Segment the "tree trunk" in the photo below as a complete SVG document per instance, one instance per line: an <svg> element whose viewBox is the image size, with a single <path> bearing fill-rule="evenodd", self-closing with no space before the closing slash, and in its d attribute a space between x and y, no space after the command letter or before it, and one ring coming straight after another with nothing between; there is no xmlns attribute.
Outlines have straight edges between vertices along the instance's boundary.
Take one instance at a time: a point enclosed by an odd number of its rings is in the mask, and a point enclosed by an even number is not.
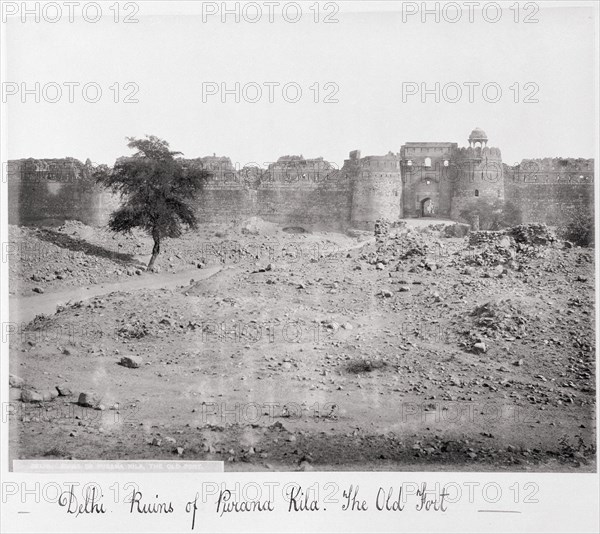
<svg viewBox="0 0 600 534"><path fill-rule="evenodd" d="M154 244L151 258L147 267L147 271L150 272L153 268L155 261L157 257L160 252L160 236L158 232L153 232L153 236Z"/></svg>

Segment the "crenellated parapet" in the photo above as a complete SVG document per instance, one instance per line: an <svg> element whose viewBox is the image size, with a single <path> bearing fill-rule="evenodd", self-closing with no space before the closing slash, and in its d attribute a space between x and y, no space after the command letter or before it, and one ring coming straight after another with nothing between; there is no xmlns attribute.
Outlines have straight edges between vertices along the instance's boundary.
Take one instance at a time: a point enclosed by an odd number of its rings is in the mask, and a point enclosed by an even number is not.
<svg viewBox="0 0 600 534"><path fill-rule="evenodd" d="M502 156L500 148L494 147L474 147L468 146L470 147L461 147L456 150L455 155L457 161L466 160L473 160L484 159L501 161Z"/></svg>
<svg viewBox="0 0 600 534"><path fill-rule="evenodd" d="M527 183L550 184L559 183L588 184L592 184L594 179L594 159L572 158L537 158L535 159L524 159L518 164L511 166L505 165L505 173L507 182L516 183Z"/></svg>
<svg viewBox="0 0 600 534"><path fill-rule="evenodd" d="M305 158L301 155L287 155L278 158L276 162L269 164L264 174L263 181L279 183L322 183L330 179L335 179L336 167L322 157L314 158Z"/></svg>
<svg viewBox="0 0 600 534"><path fill-rule="evenodd" d="M594 159L574 158L558 158L543 158L523 159L519 165L521 166L526 165L535 165L541 171L569 171L594 172Z"/></svg>
<svg viewBox="0 0 600 534"><path fill-rule="evenodd" d="M64 158L42 159L31 158L15 160L9 160L7 166L7 176L8 180L17 181L22 181L42 183L47 182L57 182L61 183L74 182L90 179L92 168L91 162L87 161L85 164L75 158L69 157Z"/></svg>

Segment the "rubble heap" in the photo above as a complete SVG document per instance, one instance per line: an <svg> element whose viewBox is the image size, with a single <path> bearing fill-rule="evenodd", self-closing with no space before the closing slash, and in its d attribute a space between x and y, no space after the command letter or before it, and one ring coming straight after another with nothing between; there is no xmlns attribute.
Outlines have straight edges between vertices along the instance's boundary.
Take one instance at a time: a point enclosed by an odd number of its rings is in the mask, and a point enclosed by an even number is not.
<svg viewBox="0 0 600 534"><path fill-rule="evenodd" d="M520 243L530 245L549 245L554 243L557 241L557 237L553 230L543 223L535 223L531 224L524 224L508 229L507 233L513 237L517 243Z"/></svg>

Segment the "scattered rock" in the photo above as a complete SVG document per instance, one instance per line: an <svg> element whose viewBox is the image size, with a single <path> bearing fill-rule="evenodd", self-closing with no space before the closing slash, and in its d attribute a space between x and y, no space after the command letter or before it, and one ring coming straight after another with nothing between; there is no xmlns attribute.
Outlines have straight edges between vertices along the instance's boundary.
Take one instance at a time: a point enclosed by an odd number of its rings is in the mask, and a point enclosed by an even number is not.
<svg viewBox="0 0 600 534"><path fill-rule="evenodd" d="M99 404L99 398L95 393L91 392L81 392L78 398L77 404L84 407L94 407Z"/></svg>
<svg viewBox="0 0 600 534"><path fill-rule="evenodd" d="M143 361L143 357L132 355L128 356L123 356L119 362L122 366L133 369L138 368L142 365Z"/></svg>
<svg viewBox="0 0 600 534"><path fill-rule="evenodd" d="M24 379L21 378L15 375L10 374L9 377L9 386L12 388L22 388L25 382Z"/></svg>
<svg viewBox="0 0 600 534"><path fill-rule="evenodd" d="M473 346L474 351L478 353L485 353L487 350L486 344L482 342L477 342L479 343L475 343Z"/></svg>
<svg viewBox="0 0 600 534"><path fill-rule="evenodd" d="M70 396L73 394L71 389L66 385L55 386L59 396Z"/></svg>
<svg viewBox="0 0 600 534"><path fill-rule="evenodd" d="M314 469L311 464L307 461L302 461L299 466L299 471L313 471Z"/></svg>
<svg viewBox="0 0 600 534"><path fill-rule="evenodd" d="M44 401L51 401L55 399L59 396L58 391L55 389L44 392L42 395Z"/></svg>
<svg viewBox="0 0 600 534"><path fill-rule="evenodd" d="M21 400L26 403L39 403L43 401L43 396L39 393L30 389L22 389L21 394Z"/></svg>

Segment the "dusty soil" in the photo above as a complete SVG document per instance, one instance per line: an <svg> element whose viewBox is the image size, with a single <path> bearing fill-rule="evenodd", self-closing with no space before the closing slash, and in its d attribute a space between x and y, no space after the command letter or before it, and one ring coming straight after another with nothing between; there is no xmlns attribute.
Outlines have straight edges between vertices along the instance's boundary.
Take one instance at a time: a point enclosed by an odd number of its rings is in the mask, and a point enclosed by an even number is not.
<svg viewBox="0 0 600 534"><path fill-rule="evenodd" d="M566 246L561 242L519 242L520 237L493 235L480 243L470 244L470 238L445 238L444 225L376 229L376 240L363 234L295 234L257 220L248 225L231 225L171 242L159 263L164 273L219 264L218 273L175 289L143 288L115 292L60 306L55 314L39 316L11 337L12 409L10 433L10 458L140 459L169 458L224 460L227 470L515 470L594 471L596 466L595 419L594 273L593 250ZM73 223L60 229L10 228L14 242L49 239L45 231L52 232L52 248L43 263L11 263L11 288L16 296L32 294L32 287L42 286L45 294L109 280L146 279L151 286L154 273L126 274L152 247L139 236L123 239ZM83 255L62 280L52 273L65 271L73 248ZM123 356L139 357L139 368L120 365ZM91 398L88 408L77 404L83 391ZM119 250L130 258L115 257L101 251ZM231 242L244 243L240 252Z"/></svg>
<svg viewBox="0 0 600 534"><path fill-rule="evenodd" d="M3 253L9 257L9 293L18 296L35 296L40 288L44 293L117 282L127 283L130 278L141 275L150 258L153 242L149 236L139 230L125 235L114 233L105 228L90 227L78 221L68 221L60 226L46 227L29 227L9 226L9 246ZM306 261L323 253L327 254L356 243L357 238L335 233L297 233L294 228L286 228L254 218L244 223L216 224L202 225L198 230L185 233L180 239L165 239L161 246L161 252L155 264L157 273L175 273L197 268L202 269L209 265L230 264L260 260L269 262L281 259Z"/></svg>

